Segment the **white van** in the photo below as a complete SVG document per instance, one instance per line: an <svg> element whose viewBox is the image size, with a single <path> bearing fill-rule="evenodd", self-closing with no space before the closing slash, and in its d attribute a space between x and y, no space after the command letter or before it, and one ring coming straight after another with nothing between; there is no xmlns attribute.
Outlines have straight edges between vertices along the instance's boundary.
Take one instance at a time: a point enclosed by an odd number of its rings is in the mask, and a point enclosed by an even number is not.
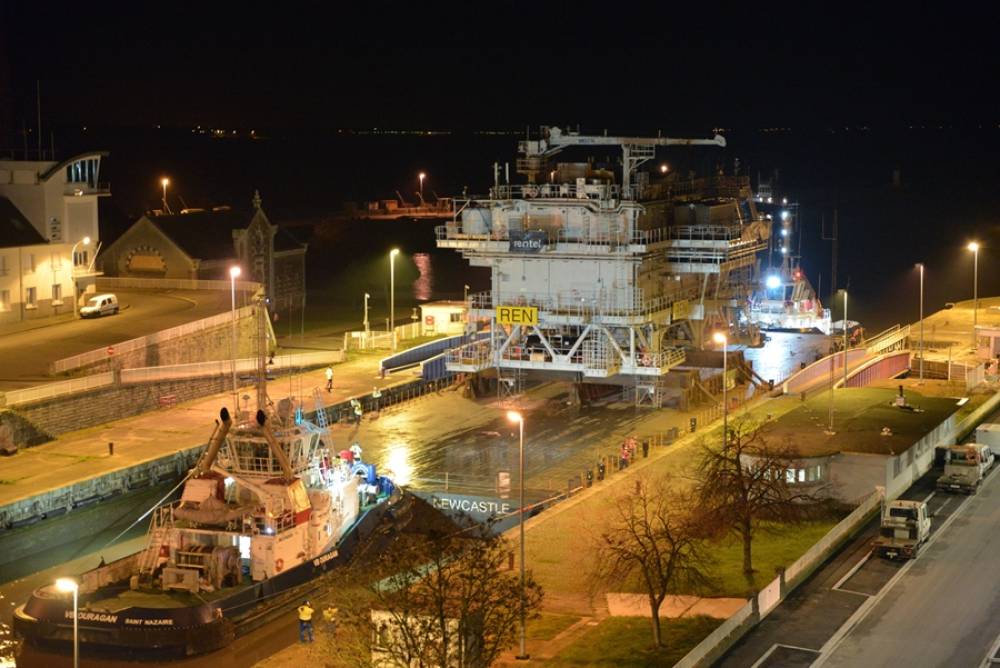
<svg viewBox="0 0 1000 668"><path fill-rule="evenodd" d="M115 294L107 293L91 297L84 306L80 308L80 315L82 318L97 317L119 313L119 304Z"/></svg>

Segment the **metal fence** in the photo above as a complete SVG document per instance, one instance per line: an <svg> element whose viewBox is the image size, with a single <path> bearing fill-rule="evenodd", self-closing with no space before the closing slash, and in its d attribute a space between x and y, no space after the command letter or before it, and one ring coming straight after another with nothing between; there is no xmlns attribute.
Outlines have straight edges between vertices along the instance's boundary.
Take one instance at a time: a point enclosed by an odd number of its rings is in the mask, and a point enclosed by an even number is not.
<svg viewBox="0 0 1000 668"><path fill-rule="evenodd" d="M5 393L6 407L14 406L90 390L114 384L114 376L112 371L88 376L10 391Z"/></svg>
<svg viewBox="0 0 1000 668"><path fill-rule="evenodd" d="M232 312L226 312L160 331L144 336L113 344L114 355L119 355L143 349L149 346L209 329L230 324L232 320ZM109 356L107 348L100 348L52 362L51 373L62 373L107 360ZM247 307L237 308L236 319L248 318L254 316L254 307Z"/></svg>

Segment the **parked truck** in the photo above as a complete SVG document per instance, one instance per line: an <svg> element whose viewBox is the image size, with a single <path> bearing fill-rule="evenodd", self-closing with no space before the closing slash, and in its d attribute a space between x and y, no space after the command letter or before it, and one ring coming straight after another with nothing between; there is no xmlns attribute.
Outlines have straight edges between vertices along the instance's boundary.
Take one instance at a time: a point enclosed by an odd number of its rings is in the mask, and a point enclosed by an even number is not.
<svg viewBox="0 0 1000 668"><path fill-rule="evenodd" d="M926 503L921 501L895 500L886 505L882 515L879 534L873 545L873 554L888 559L902 558L907 559L916 557L920 548L927 540L930 534L931 522Z"/></svg>
<svg viewBox="0 0 1000 668"><path fill-rule="evenodd" d="M976 430L975 438L977 443L989 446L995 456L1000 456L1000 424L992 423L985 423L979 425Z"/></svg>
<svg viewBox="0 0 1000 668"><path fill-rule="evenodd" d="M975 494L978 490L988 464L984 461L984 448L973 445L953 445L948 448L943 473L938 479L936 485L938 490L958 493Z"/></svg>

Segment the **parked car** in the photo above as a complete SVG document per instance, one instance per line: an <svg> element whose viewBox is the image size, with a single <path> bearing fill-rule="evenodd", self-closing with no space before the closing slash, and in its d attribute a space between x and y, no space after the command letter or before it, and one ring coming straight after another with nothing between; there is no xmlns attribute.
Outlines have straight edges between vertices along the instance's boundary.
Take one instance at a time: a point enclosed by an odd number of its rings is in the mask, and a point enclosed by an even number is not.
<svg viewBox="0 0 1000 668"><path fill-rule="evenodd" d="M119 304L115 294L108 293L92 296L84 306L80 308L80 314L81 318L98 317L116 314L119 312Z"/></svg>

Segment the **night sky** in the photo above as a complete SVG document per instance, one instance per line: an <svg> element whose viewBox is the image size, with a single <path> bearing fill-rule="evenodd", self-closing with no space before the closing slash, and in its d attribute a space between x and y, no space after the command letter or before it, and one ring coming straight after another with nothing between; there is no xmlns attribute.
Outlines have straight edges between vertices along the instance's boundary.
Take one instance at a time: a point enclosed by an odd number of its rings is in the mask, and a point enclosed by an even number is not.
<svg viewBox="0 0 1000 668"><path fill-rule="evenodd" d="M995 44L992 17L972 11L950 17L921 2L874 10L835 3L788 12L771 3L746 3L733 10L713 4L709 13L650 12L637 3L516 3L414 4L404 11L389 3L242 3L226 9L208 8L209 3L49 4L2 1L0 7L0 135L8 144L24 122L34 125L36 79L42 82L43 124L196 125L305 129L337 127L513 127L550 122L619 129L802 126L912 122L991 123L998 121Z"/></svg>

